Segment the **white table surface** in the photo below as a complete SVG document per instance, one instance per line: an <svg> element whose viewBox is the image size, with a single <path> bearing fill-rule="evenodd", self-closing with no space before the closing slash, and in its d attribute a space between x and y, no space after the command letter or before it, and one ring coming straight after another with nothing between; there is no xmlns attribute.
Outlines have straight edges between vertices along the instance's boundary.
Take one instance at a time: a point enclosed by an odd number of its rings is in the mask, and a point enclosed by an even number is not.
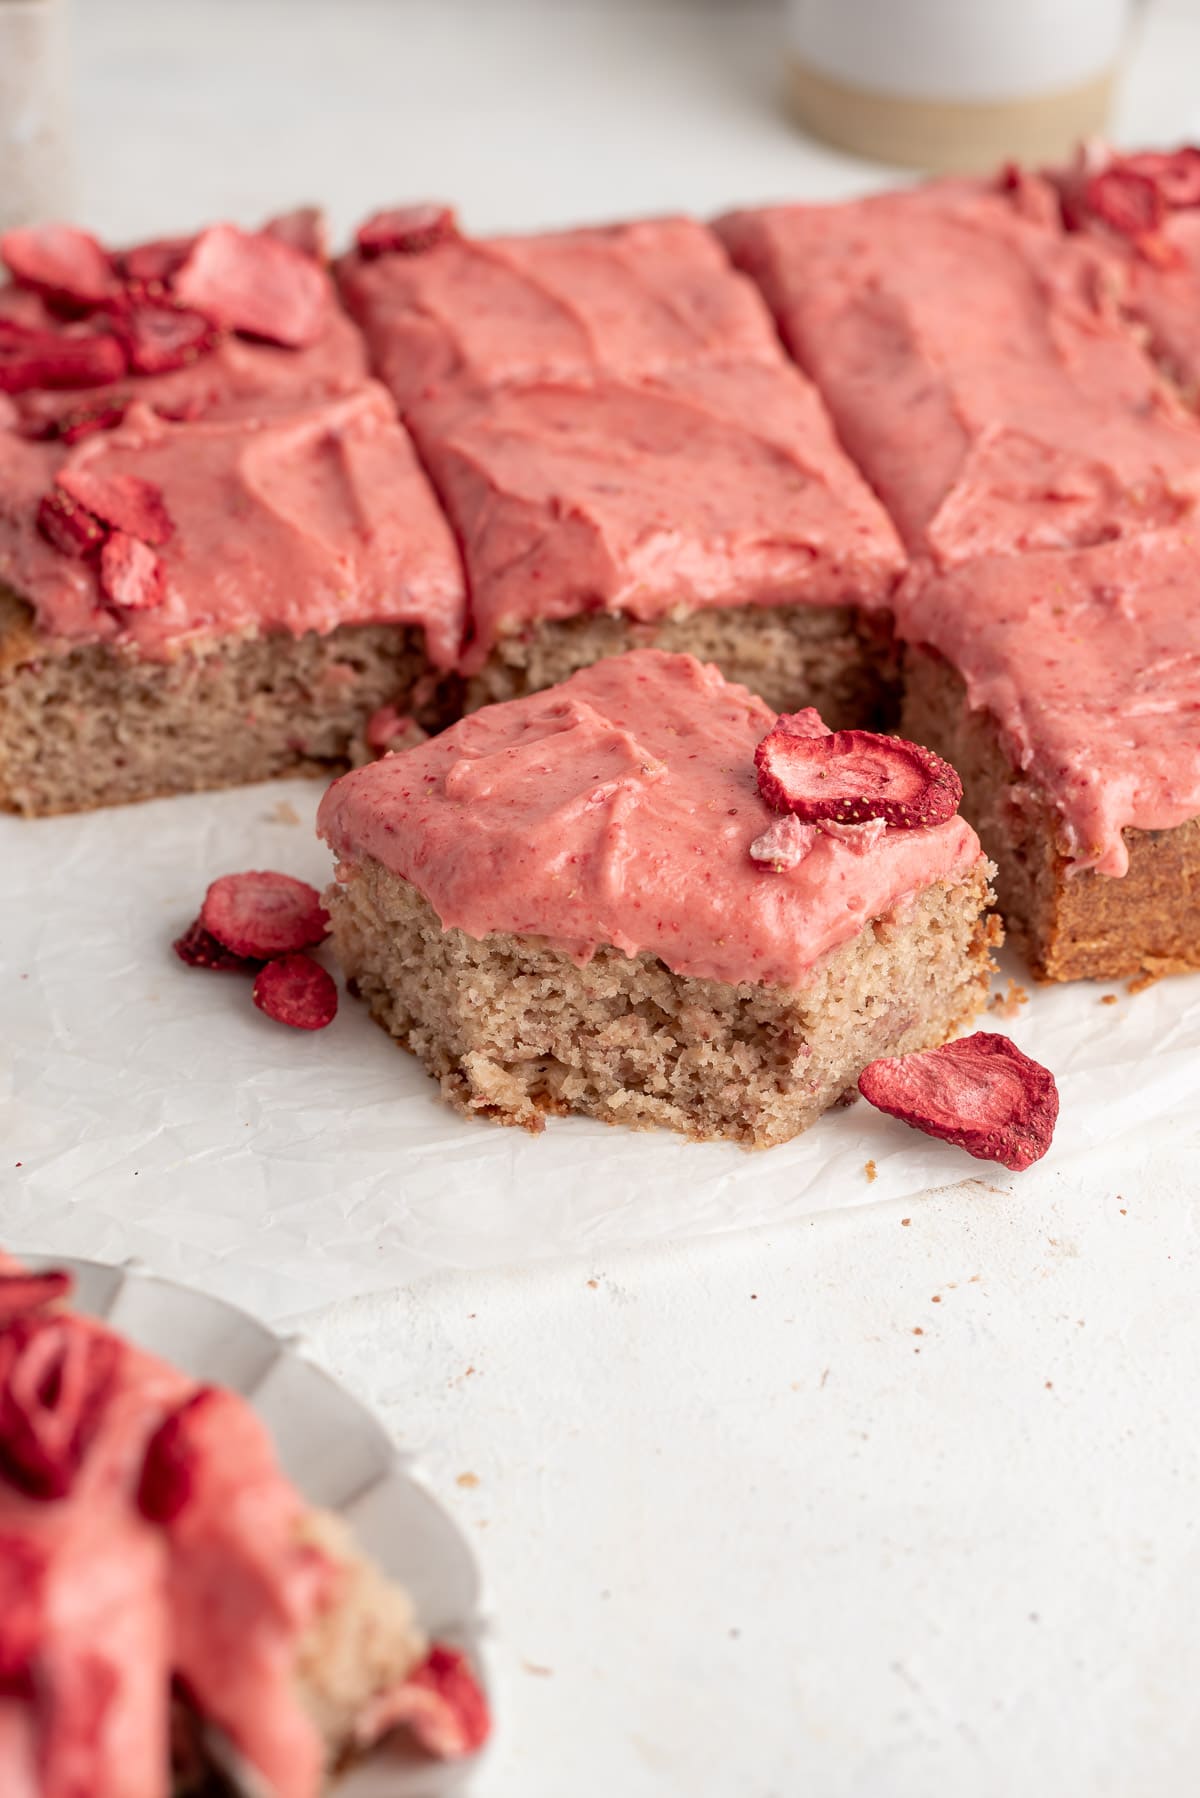
<svg viewBox="0 0 1200 1798"><path fill-rule="evenodd" d="M429 1278L297 1319L321 1354L414 1449L484 1560L492 1601L501 1731L475 1788L482 1798L1022 1798L1172 1798L1195 1792L1200 1751L1197 1378L1200 1374L1200 1127L1185 1116L1149 1139L1134 1129L1112 1144L1102 1180L1045 1166L1015 1181L981 1166L978 1178L906 1205L865 1205L778 1228L582 1261ZM343 230L374 203L435 193L456 198L473 227L522 226L871 186L880 174L804 142L779 112L777 15L773 6L358 0L81 0L75 18L82 217L117 239L321 198ZM1200 130L1200 15L1183 5L1152 9L1120 103L1119 136L1165 142ZM17 1174L0 1172L0 1236L16 1214ZM20 1066L20 1045L3 1042L5 1079Z"/></svg>

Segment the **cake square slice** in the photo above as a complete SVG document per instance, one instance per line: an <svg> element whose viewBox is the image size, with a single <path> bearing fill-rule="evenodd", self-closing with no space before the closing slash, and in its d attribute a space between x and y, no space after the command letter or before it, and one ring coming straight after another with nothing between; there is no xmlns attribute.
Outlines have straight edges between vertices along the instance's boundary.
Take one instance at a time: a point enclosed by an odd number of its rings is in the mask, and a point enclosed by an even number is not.
<svg viewBox="0 0 1200 1798"><path fill-rule="evenodd" d="M705 226L686 217L669 217L534 235L471 239L454 229L416 253L357 249L339 262L337 273L343 301L364 332L375 370L403 409L446 387L487 389L512 381L572 379L603 373L630 379L703 362L782 361L782 352L767 311L752 284L732 269L718 241Z"/></svg>
<svg viewBox="0 0 1200 1798"><path fill-rule="evenodd" d="M1200 552L1192 531L1165 531L1073 551L984 560L960 569L913 578L898 600L898 629L907 643L905 730L950 759L965 783L964 808L998 867L997 889L1007 925L1042 979L1111 978L1200 967L1200 609L1196 602Z"/></svg>
<svg viewBox="0 0 1200 1798"><path fill-rule="evenodd" d="M956 815L928 828L808 827L791 846L762 838L781 819L760 798L753 756L776 719L762 701L692 658L648 650L602 660L551 691L477 711L429 742L350 773L328 790L318 824L339 862L328 900L334 944L349 980L380 1023L419 1058L459 1110L538 1130L546 1113L575 1111L635 1127L659 1126L763 1148L789 1139L850 1090L869 1061L941 1043L979 1010L986 992L995 925L986 916L989 869L972 828Z"/></svg>
<svg viewBox="0 0 1200 1798"><path fill-rule="evenodd" d="M949 566L981 555L1080 546L1181 521L1193 513L1200 488L1200 429L1143 350L1114 304L1103 258L1084 239L1064 233L1053 188L1031 176L1008 183L942 182L838 205L784 206L731 214L716 225L735 262L759 280L788 347L819 388L846 448L888 509L911 553Z"/></svg>
<svg viewBox="0 0 1200 1798"><path fill-rule="evenodd" d="M0 431L0 805L30 814L65 811L310 771L342 764L373 710L389 702L436 709L438 684L458 653L465 603L461 564L452 537L386 392L373 382L340 399L252 418L169 423L145 406L133 406L120 426L68 445Z"/></svg>
<svg viewBox="0 0 1200 1798"><path fill-rule="evenodd" d="M886 662L877 655L871 619L883 611L905 559L887 518L839 448L817 395L800 374L783 364L745 363L727 367L703 366L636 382L602 379L514 384L480 397L449 396L414 409L409 424L462 547L471 595L471 632L462 667L474 680L471 703L507 698L563 678L599 656L644 644L707 654L732 678L745 680L782 710L815 702L834 723L861 722L885 696Z"/></svg>

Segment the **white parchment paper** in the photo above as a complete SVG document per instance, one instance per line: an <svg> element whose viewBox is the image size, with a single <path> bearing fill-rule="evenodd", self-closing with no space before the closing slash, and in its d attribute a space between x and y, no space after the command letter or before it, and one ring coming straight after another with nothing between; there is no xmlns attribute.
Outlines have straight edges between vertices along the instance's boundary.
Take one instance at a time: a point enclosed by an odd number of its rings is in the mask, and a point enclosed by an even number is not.
<svg viewBox="0 0 1200 1798"><path fill-rule="evenodd" d="M1033 988L1016 1018L986 1017L1055 1070L1063 1103L1055 1145L1040 1168L1016 1177L857 1105L830 1114L796 1142L764 1153L688 1143L669 1133L633 1133L579 1119L552 1120L541 1136L460 1119L441 1102L434 1084L345 994L334 1026L322 1033L291 1032L257 1013L244 978L184 968L169 950L216 874L247 867L275 867L324 884L331 865L311 826L320 787L299 781L46 821L0 821L0 1242L113 1260L131 1255L273 1318L379 1289L438 1268L479 1269L760 1225L843 1206L909 1197L970 1177L1023 1192L1083 1156L1103 1180L1106 1144L1136 1128L1150 1148L1168 1133L1195 1132L1200 1110L1200 978L1175 978L1132 998L1120 987Z"/></svg>

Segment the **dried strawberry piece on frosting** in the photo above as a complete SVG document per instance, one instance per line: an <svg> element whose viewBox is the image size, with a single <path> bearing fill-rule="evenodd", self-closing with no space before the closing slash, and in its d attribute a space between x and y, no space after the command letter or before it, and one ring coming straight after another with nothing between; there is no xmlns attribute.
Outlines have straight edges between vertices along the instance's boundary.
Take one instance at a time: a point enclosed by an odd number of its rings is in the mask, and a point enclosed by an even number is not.
<svg viewBox="0 0 1200 1798"><path fill-rule="evenodd" d="M356 1735L363 1748L372 1745L393 1729L406 1727L427 1754L443 1760L459 1759L477 1752L487 1740L491 1727L488 1701L464 1653L446 1645L434 1643L427 1657L400 1685L376 1698L357 1721Z"/></svg>
<svg viewBox="0 0 1200 1798"><path fill-rule="evenodd" d="M1185 146L1173 152L1141 152L1115 159L1110 166L1114 169L1128 172L1152 181L1157 188L1166 207L1170 209L1186 209L1200 204L1200 148Z"/></svg>
<svg viewBox="0 0 1200 1798"><path fill-rule="evenodd" d="M328 244L325 217L321 208L311 205L293 209L273 217L262 226L262 233L288 245L302 254L322 263L328 260Z"/></svg>
<svg viewBox="0 0 1200 1798"><path fill-rule="evenodd" d="M138 1507L147 1520L161 1524L172 1523L192 1500L206 1457L221 1453L223 1436L228 1449L242 1433L242 1405L226 1389L202 1385L161 1423L147 1444L138 1487Z"/></svg>
<svg viewBox="0 0 1200 1798"><path fill-rule="evenodd" d="M842 823L832 819L823 819L816 828L820 833L843 843L855 854L865 854L879 842L888 828L884 817L874 817L862 823L852 824Z"/></svg>
<svg viewBox="0 0 1200 1798"><path fill-rule="evenodd" d="M20 1534L0 1534L0 1695L32 1696L32 1665L46 1638L45 1600L50 1551L28 1533Z"/></svg>
<svg viewBox="0 0 1200 1798"><path fill-rule="evenodd" d="M156 485L137 476L103 474L82 463L65 467L58 476L58 486L77 502L114 529L126 532L147 544L157 547L169 542L174 532L174 527L160 489Z"/></svg>
<svg viewBox="0 0 1200 1798"><path fill-rule="evenodd" d="M0 1335L0 1474L31 1497L54 1500L69 1493L81 1468L106 1402L119 1351L114 1338L93 1332L72 1316L37 1316L17 1318Z"/></svg>
<svg viewBox="0 0 1200 1798"><path fill-rule="evenodd" d="M230 225L219 225L202 232L174 281L174 293L179 301L224 328L244 332L294 349L314 343L326 324L329 300L327 278L312 259L276 237L259 233L246 233Z"/></svg>
<svg viewBox="0 0 1200 1798"><path fill-rule="evenodd" d="M50 298L88 309L101 305L120 291L120 282L111 258L95 237L75 228L57 223L10 230L0 237L0 256L16 283L34 289Z"/></svg>
<svg viewBox="0 0 1200 1798"><path fill-rule="evenodd" d="M1003 1035L981 1032L928 1051L877 1060L862 1071L858 1089L872 1105L929 1135L951 1142L976 1158L998 1162L1014 1171L1021 1171L1043 1156L1049 1148L1059 1109L1059 1096L1053 1075Z"/></svg>
<svg viewBox="0 0 1200 1798"><path fill-rule="evenodd" d="M36 330L12 320L0 319L0 392L20 393L39 388L66 390L107 384L120 379L127 370L126 352L114 336L85 331L71 333Z"/></svg>
<svg viewBox="0 0 1200 1798"><path fill-rule="evenodd" d="M439 203L425 203L379 211L360 226L356 234L357 249L364 258L372 259L388 254L420 254L459 235L456 215L452 207Z"/></svg>
<svg viewBox="0 0 1200 1798"><path fill-rule="evenodd" d="M193 235L146 241L119 252L116 259L120 270L126 281L154 290L165 289L189 255L197 239Z"/></svg>
<svg viewBox="0 0 1200 1798"><path fill-rule="evenodd" d="M1091 176L1085 189L1085 202L1092 213L1119 234L1135 239L1157 231L1165 219L1167 206L1157 180L1124 164L1115 164Z"/></svg>
<svg viewBox="0 0 1200 1798"><path fill-rule="evenodd" d="M962 785L955 771L932 751L899 738L854 729L815 735L796 730L794 718L783 717L757 746L755 758L760 794L773 809L794 814L805 821L858 824L877 817L894 828L909 829L941 824L953 816L962 798Z"/></svg>
<svg viewBox="0 0 1200 1798"><path fill-rule="evenodd" d="M55 439L69 445L91 436L117 427L122 423L128 406L123 401L101 402L65 412L47 422L41 435Z"/></svg>
<svg viewBox="0 0 1200 1798"><path fill-rule="evenodd" d="M147 375L169 372L195 362L212 351L219 340L219 330L207 317L194 310L163 302L140 300L131 303L114 316L113 329L125 351L130 369L136 373Z"/></svg>
<svg viewBox="0 0 1200 1798"><path fill-rule="evenodd" d="M22 1271L0 1273L0 1328L17 1317L37 1311L68 1296L73 1286L73 1277L65 1270L53 1269L38 1273Z"/></svg>
<svg viewBox="0 0 1200 1798"><path fill-rule="evenodd" d="M58 485L40 498L36 515L37 527L44 538L62 554L75 558L84 558L101 550L109 534L108 527L75 500Z"/></svg>
<svg viewBox="0 0 1200 1798"><path fill-rule="evenodd" d="M328 919L318 891L308 883L281 873L270 871L252 871L219 877L207 890L200 915L202 926L235 954L266 959L302 950L322 942L328 931Z"/></svg>
<svg viewBox="0 0 1200 1798"><path fill-rule="evenodd" d="M186 965L221 971L256 973L262 965L261 958L237 955L218 941L197 918L172 945L175 953Z"/></svg>
<svg viewBox="0 0 1200 1798"><path fill-rule="evenodd" d="M151 610L161 605L165 597L165 583L161 561L153 549L145 542L121 530L112 530L102 546L99 565L100 587L106 598L126 610Z"/></svg>
<svg viewBox="0 0 1200 1798"><path fill-rule="evenodd" d="M338 1004L337 987L329 973L308 955L296 953L268 961L256 977L252 994L255 1005L274 1020L298 1029L315 1030L327 1027L336 1015Z"/></svg>
<svg viewBox="0 0 1200 1798"><path fill-rule="evenodd" d="M814 847L818 833L816 825L804 823L790 813L775 819L768 828L749 845L749 854L753 860L772 867L776 872L786 871L799 865Z"/></svg>

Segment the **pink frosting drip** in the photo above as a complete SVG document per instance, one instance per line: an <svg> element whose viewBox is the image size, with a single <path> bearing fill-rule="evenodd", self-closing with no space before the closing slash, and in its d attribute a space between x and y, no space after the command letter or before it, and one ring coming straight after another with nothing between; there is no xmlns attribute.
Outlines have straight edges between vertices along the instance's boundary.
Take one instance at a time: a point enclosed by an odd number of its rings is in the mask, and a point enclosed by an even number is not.
<svg viewBox="0 0 1200 1798"><path fill-rule="evenodd" d="M248 417L283 404L301 405L345 393L360 385L367 373L365 347L356 328L335 305L331 291L327 326L319 339L306 349L288 349L231 335L223 335L212 352L181 368L157 375L128 375L110 385L67 391L29 391L14 397L15 419L30 433L46 429L56 420L107 403L140 401L169 417L185 419L201 416ZM9 286L0 290L0 315L38 329L63 329L32 292Z"/></svg>
<svg viewBox="0 0 1200 1798"><path fill-rule="evenodd" d="M322 1776L323 1746L297 1695L294 1673L298 1637L330 1591L334 1570L297 1539L303 1501L278 1470L264 1429L241 1399L225 1393L223 1456L200 1468L192 1503L166 1528L145 1521L136 1497L147 1443L161 1420L195 1392L194 1382L88 1319L64 1313L54 1327L107 1344L116 1359L97 1429L69 1495L52 1501L30 1498L0 1476L0 1554L41 1566L40 1580L25 1578L21 1596L32 1608L36 1632L28 1685L10 1683L0 1701L0 1790L14 1798L169 1798L168 1698L173 1674L185 1683L203 1715L215 1719L281 1798L316 1798Z"/></svg>
<svg viewBox="0 0 1200 1798"><path fill-rule="evenodd" d="M1117 314L1099 254L1082 239L1063 236L1051 190L1028 176L1013 195L966 183L941 183L843 205L782 207L731 215L717 225L736 262L759 280L790 348L821 389L843 441L889 509L910 549L931 554L944 565L1011 550L1078 546L1182 520L1200 495L1200 428L1174 399Z"/></svg>
<svg viewBox="0 0 1200 1798"><path fill-rule="evenodd" d="M121 428L86 438L69 449L0 432L0 576L33 605L40 629L52 640L125 643L149 658L164 658L182 643L273 630L328 632L340 624L404 623L424 628L431 657L442 667L454 662L462 636L465 600L459 552L384 389L370 383L347 397L251 420L209 419L181 425L167 423L146 407L134 407ZM166 580L166 601L152 610L125 613L104 603L93 566L54 550L35 527L37 502L63 466L148 480L161 491L176 531L160 552Z"/></svg>
<svg viewBox="0 0 1200 1798"><path fill-rule="evenodd" d="M604 610L648 621L677 608L886 601L904 560L890 524L837 445L820 401L804 378L784 365L744 364L732 368L705 366L634 384L609 380L510 387L477 401L449 398L418 408L411 417L413 432L461 542L470 582L473 637L464 665L477 669L499 636L530 622Z"/></svg>
<svg viewBox="0 0 1200 1798"><path fill-rule="evenodd" d="M318 828L337 856L350 863L370 856L420 889L443 923L479 939L497 931L544 937L583 963L604 943L628 955L651 951L678 973L728 982L801 987L818 959L934 881L961 879L980 859L979 840L961 817L925 831L888 830L866 852L823 833L797 865L780 871L756 861L749 851L775 818L758 794L752 752L775 718L762 702L691 657L641 651L599 662L552 691L481 710L426 744L359 769L333 784L321 805Z"/></svg>
<svg viewBox="0 0 1200 1798"><path fill-rule="evenodd" d="M705 227L687 218L665 218L540 235L482 240L454 239L418 255L347 256L338 271L343 300L364 329L376 370L404 409L438 386L567 379L603 372L631 378L706 360L779 362L781 348L754 287L732 271L717 241Z"/></svg>
<svg viewBox="0 0 1200 1798"><path fill-rule="evenodd" d="M1197 600L1200 536L1194 531L1169 531L1073 552L981 561L961 570L907 583L900 596L897 627L906 639L934 647L952 663L966 682L970 706L996 717L1015 765L1046 793L1062 818L1062 846L1075 871L1089 868L1120 877L1129 867L1123 828L1167 829L1200 814L1200 611Z"/></svg>

